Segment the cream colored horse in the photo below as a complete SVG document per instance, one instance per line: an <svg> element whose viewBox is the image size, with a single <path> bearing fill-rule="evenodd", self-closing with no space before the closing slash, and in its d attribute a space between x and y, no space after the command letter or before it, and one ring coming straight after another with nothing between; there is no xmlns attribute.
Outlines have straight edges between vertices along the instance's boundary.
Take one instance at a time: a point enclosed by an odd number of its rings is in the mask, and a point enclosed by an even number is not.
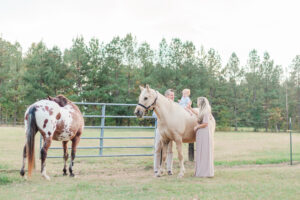
<svg viewBox="0 0 300 200"><path fill-rule="evenodd" d="M191 143L195 142L195 133L193 129L197 124L197 115L192 115L177 103L170 100L156 91L152 89L146 84L146 89L140 86L141 92L139 98L139 102L135 110L135 115L138 117L143 117L148 110L154 110L157 116L157 127L161 136L161 145L157 148L155 153L158 154L162 151L163 152L162 159L162 163L156 175L157 177L161 176L163 170L161 166L165 166L166 155L168 144L171 140L175 142L178 153L178 157L180 165L180 172L178 177L183 177L185 172L184 163L183 153L182 148L182 143Z"/></svg>

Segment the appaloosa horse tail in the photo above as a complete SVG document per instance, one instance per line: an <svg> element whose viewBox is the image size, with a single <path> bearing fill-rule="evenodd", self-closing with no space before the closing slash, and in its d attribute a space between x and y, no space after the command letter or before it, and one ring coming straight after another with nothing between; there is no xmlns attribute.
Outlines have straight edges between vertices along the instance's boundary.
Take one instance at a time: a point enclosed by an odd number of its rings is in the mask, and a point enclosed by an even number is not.
<svg viewBox="0 0 300 200"><path fill-rule="evenodd" d="M35 143L35 136L38 130L36 123L36 120L35 115L36 109L35 107L31 107L29 110L28 114L27 127L26 133L27 141L26 146L28 158L28 176L31 177L32 171L32 170L35 166L35 155L34 151Z"/></svg>

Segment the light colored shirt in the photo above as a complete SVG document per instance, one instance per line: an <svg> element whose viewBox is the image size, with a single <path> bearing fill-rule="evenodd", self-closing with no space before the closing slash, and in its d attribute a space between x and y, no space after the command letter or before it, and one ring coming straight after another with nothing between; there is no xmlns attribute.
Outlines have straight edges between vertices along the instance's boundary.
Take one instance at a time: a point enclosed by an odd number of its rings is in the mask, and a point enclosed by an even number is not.
<svg viewBox="0 0 300 200"><path fill-rule="evenodd" d="M179 103L181 106L185 108L191 101L192 100L188 97L185 97L183 95Z"/></svg>

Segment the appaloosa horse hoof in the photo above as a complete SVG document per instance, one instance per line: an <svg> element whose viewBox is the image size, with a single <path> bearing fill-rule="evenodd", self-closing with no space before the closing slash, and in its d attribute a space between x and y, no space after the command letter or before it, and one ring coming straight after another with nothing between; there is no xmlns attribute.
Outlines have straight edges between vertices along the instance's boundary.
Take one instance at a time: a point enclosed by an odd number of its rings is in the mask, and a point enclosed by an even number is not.
<svg viewBox="0 0 300 200"><path fill-rule="evenodd" d="M173 175L173 172L172 171L168 171L168 175Z"/></svg>
<svg viewBox="0 0 300 200"><path fill-rule="evenodd" d="M25 171L23 169L21 172L20 170L20 174L23 178L25 174Z"/></svg>

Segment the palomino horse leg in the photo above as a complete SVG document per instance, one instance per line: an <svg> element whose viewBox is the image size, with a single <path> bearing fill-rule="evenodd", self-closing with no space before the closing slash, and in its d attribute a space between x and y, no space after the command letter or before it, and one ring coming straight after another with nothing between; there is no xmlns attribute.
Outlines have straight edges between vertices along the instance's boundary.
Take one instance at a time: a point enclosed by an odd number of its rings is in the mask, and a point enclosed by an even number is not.
<svg viewBox="0 0 300 200"><path fill-rule="evenodd" d="M47 152L50 146L52 141L52 137L45 138L44 136L44 144L42 149L41 150L41 171L42 175L45 179L50 180L50 178L46 173L46 161L45 163L47 156Z"/></svg>
<svg viewBox="0 0 300 200"><path fill-rule="evenodd" d="M176 143L176 147L178 152L178 156L180 167L180 173L178 175L179 179L180 178L184 176L185 169L184 166L184 162L182 148L182 140L175 141Z"/></svg>
<svg viewBox="0 0 300 200"><path fill-rule="evenodd" d="M72 140L72 146L71 157L71 161L69 167L70 176L72 177L76 176L73 173L72 166L73 168L74 162L76 151L77 146L80 140L80 135L82 135L77 133L75 137Z"/></svg>
<svg viewBox="0 0 300 200"><path fill-rule="evenodd" d="M66 176L67 174L67 168L66 170L67 166L67 162L69 154L68 153L68 149L67 145L68 141L63 141L62 143L64 151L64 162L63 175Z"/></svg>
<svg viewBox="0 0 300 200"><path fill-rule="evenodd" d="M162 146L162 160L160 168L158 174L162 175L164 173L165 169L165 165L167 154L168 142L165 143L165 141Z"/></svg>
<svg viewBox="0 0 300 200"><path fill-rule="evenodd" d="M160 139L160 135L158 129L156 131L155 141L154 152L154 172L156 175L161 164L161 150L162 148Z"/></svg>
<svg viewBox="0 0 300 200"><path fill-rule="evenodd" d="M160 141L158 141L155 146L154 166L154 170L155 170L154 172L156 177L160 177L160 173L159 173L161 166L162 168L161 161L162 146L162 142Z"/></svg>
<svg viewBox="0 0 300 200"><path fill-rule="evenodd" d="M23 162L22 167L20 171L21 176L24 176L25 174L25 169L24 171L26 160L27 155L26 150L26 145L25 143L23 150Z"/></svg>
<svg viewBox="0 0 300 200"><path fill-rule="evenodd" d="M168 175L173 175L172 169L173 161L173 153L172 151L173 143L171 140L168 144L167 153L167 169Z"/></svg>

